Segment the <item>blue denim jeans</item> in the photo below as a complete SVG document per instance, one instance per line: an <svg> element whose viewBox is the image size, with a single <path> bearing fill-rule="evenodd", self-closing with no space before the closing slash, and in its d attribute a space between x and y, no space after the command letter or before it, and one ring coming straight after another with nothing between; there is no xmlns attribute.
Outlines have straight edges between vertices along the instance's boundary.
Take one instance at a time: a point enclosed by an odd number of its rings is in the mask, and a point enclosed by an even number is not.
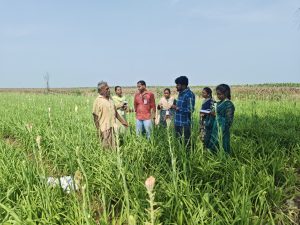
<svg viewBox="0 0 300 225"><path fill-rule="evenodd" d="M140 134L145 132L146 133L146 137L149 139L150 139L152 127L153 126L152 124L152 120L150 119L148 120L136 120L136 131L137 135L141 135Z"/></svg>

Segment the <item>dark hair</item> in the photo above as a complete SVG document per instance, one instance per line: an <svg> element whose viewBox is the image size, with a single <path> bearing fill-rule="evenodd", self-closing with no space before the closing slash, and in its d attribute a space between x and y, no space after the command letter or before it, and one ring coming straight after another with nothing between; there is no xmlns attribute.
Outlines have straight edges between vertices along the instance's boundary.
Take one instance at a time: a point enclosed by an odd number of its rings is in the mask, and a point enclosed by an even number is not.
<svg viewBox="0 0 300 225"><path fill-rule="evenodd" d="M188 85L189 82L187 77L185 76L181 76L177 78L176 77L175 82L176 84L187 85Z"/></svg>
<svg viewBox="0 0 300 225"><path fill-rule="evenodd" d="M170 93L171 93L171 90L169 88L165 88L164 91L164 92L167 91Z"/></svg>
<svg viewBox="0 0 300 225"><path fill-rule="evenodd" d="M216 87L216 91L220 91L221 93L225 95L225 97L229 99L230 101L231 97L231 91L229 85L225 84L221 84Z"/></svg>
<svg viewBox="0 0 300 225"><path fill-rule="evenodd" d="M212 92L211 88L207 87L204 87L203 90L210 96L208 97L212 97Z"/></svg>
<svg viewBox="0 0 300 225"><path fill-rule="evenodd" d="M139 84L146 86L146 82L143 80L141 80L136 83Z"/></svg>
<svg viewBox="0 0 300 225"><path fill-rule="evenodd" d="M121 88L121 86L115 86L115 90L116 92L118 88Z"/></svg>

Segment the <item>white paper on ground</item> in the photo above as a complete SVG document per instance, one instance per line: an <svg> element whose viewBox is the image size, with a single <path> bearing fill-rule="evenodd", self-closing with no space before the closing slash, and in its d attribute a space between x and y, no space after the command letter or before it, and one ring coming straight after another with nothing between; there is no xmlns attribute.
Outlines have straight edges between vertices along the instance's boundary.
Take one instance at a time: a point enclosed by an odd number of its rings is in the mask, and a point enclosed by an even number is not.
<svg viewBox="0 0 300 225"><path fill-rule="evenodd" d="M59 178L49 177L47 179L47 184L52 187L60 186L62 189L68 193L70 193L71 190L77 190L79 189L77 184L74 181L73 177L71 176L64 176Z"/></svg>

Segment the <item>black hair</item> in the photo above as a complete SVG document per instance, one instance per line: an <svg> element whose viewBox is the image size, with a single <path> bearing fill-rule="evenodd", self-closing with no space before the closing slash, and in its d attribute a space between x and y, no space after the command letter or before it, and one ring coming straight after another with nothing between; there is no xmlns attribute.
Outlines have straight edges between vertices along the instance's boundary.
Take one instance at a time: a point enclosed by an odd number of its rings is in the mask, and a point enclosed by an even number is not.
<svg viewBox="0 0 300 225"><path fill-rule="evenodd" d="M171 90L169 88L165 88L164 91L164 92L167 91L170 93L171 93Z"/></svg>
<svg viewBox="0 0 300 225"><path fill-rule="evenodd" d="M188 83L188 78L185 76L181 76L175 79L175 81L176 84L186 85L187 86L189 82Z"/></svg>
<svg viewBox="0 0 300 225"><path fill-rule="evenodd" d="M207 93L209 97L212 97L212 92L211 88L207 87L204 87L203 90Z"/></svg>
<svg viewBox="0 0 300 225"><path fill-rule="evenodd" d="M139 84L146 86L146 82L143 80L141 80L136 83Z"/></svg>
<svg viewBox="0 0 300 225"><path fill-rule="evenodd" d="M225 95L225 97L229 99L230 101L231 99L231 91L229 85L225 84L221 84L216 87L216 91L220 91L221 93Z"/></svg>
<svg viewBox="0 0 300 225"><path fill-rule="evenodd" d="M118 88L121 88L121 86L115 86L115 90L116 92Z"/></svg>

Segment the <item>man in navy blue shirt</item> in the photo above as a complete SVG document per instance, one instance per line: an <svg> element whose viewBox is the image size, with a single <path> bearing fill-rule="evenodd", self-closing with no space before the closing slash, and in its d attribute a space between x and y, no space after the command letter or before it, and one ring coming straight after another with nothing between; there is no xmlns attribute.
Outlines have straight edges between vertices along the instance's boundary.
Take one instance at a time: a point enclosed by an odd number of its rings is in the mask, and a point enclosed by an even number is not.
<svg viewBox="0 0 300 225"><path fill-rule="evenodd" d="M179 93L178 98L176 104L177 105L172 107L176 110L175 115L175 120L174 118L176 136L180 138L184 137L185 145L189 147L190 145L191 130L192 118L192 113L194 112L195 102L195 96L188 86L188 78L185 76L179 76L181 77L176 78L175 82L176 84L176 88Z"/></svg>

